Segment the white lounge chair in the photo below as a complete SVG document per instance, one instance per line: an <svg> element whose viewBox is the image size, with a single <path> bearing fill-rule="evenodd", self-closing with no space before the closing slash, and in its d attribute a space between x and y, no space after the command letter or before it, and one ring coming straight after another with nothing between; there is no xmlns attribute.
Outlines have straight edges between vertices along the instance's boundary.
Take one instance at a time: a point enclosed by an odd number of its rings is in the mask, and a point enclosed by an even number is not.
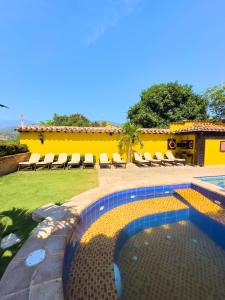
<svg viewBox="0 0 225 300"><path fill-rule="evenodd" d="M94 158L92 153L86 153L85 156L83 163L84 168L85 167L89 167L87 166L92 167L94 166Z"/></svg>
<svg viewBox="0 0 225 300"><path fill-rule="evenodd" d="M171 164L175 164L175 161L173 160L164 158L162 153L160 152L156 152L155 155L156 159L160 161L161 161L161 163L165 165L165 163Z"/></svg>
<svg viewBox="0 0 225 300"><path fill-rule="evenodd" d="M115 167L122 166L124 166L126 169L126 166L127 162L121 159L121 157L119 153L113 153L112 158L112 162Z"/></svg>
<svg viewBox="0 0 225 300"><path fill-rule="evenodd" d="M47 167L49 169L51 168L51 164L55 161L54 160L55 155L51 153L49 153L45 155L44 161L36 163L35 166L35 171L36 169L36 168L41 167Z"/></svg>
<svg viewBox="0 0 225 300"><path fill-rule="evenodd" d="M140 166L147 165L149 166L150 164L151 166L151 162L148 161L142 158L142 157L139 153L135 152L134 153L134 163Z"/></svg>
<svg viewBox="0 0 225 300"><path fill-rule="evenodd" d="M144 155L143 154L145 160L151 163L157 164L161 164L161 160L155 159L154 160L149 152L145 152Z"/></svg>
<svg viewBox="0 0 225 300"><path fill-rule="evenodd" d="M57 161L52 163L51 166L52 167L61 167L65 169L67 161L67 154L65 153L60 153L58 157L58 160Z"/></svg>
<svg viewBox="0 0 225 300"><path fill-rule="evenodd" d="M28 161L24 162L20 162L18 165L18 171L22 168L34 168L36 163L38 163L40 159L40 154L38 153L32 153Z"/></svg>
<svg viewBox="0 0 225 300"><path fill-rule="evenodd" d="M173 160L175 160L173 161L177 163L181 163L185 165L186 165L186 159L176 158L171 151L167 151L166 154L165 154L168 159Z"/></svg>
<svg viewBox="0 0 225 300"><path fill-rule="evenodd" d="M71 160L68 162L68 168L71 167L80 166L81 162L81 157L79 153L76 153L72 154Z"/></svg>
<svg viewBox="0 0 225 300"><path fill-rule="evenodd" d="M100 156L99 163L100 167L107 167L111 168L111 164L108 158L108 157L107 153L101 153Z"/></svg>

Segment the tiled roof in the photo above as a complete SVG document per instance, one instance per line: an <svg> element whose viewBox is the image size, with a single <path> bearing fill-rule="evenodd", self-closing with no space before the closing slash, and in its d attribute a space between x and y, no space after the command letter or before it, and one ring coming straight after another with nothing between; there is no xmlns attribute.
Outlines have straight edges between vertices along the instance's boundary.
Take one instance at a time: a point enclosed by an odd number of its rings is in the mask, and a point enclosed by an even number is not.
<svg viewBox="0 0 225 300"><path fill-rule="evenodd" d="M84 127L64 126L53 126L29 125L22 125L24 126L19 126L15 129L19 132L81 132L104 133L102 132L109 133L120 133L122 129L118 128L96 127Z"/></svg>
<svg viewBox="0 0 225 300"><path fill-rule="evenodd" d="M19 126L15 129L19 132L70 132L83 133L81 132L87 133L91 132L92 133L122 133L122 129L120 128L95 127L84 127L62 126L51 126L31 125L22 125L24 126ZM225 125L218 125L211 123L198 123L189 127L180 129L175 131L169 130L171 129L159 128L144 128L142 129L142 133L147 134L171 134L178 133L201 132L225 132Z"/></svg>
<svg viewBox="0 0 225 300"><path fill-rule="evenodd" d="M200 124L195 124L189 127L181 129L175 131L175 133L180 133L197 132L225 132L225 125L218 125L211 123L205 123Z"/></svg>
<svg viewBox="0 0 225 300"><path fill-rule="evenodd" d="M79 132L77 133L82 132L89 133L87 132L98 133L122 133L122 129L121 128L117 128L97 127L83 127L63 126L51 126L31 125L22 125L24 126L19 126L15 129L19 132ZM169 134L173 133L172 131L168 129L152 128L144 128L143 127L142 132L148 134Z"/></svg>
<svg viewBox="0 0 225 300"><path fill-rule="evenodd" d="M161 128L143 128L142 131L142 133L151 134L171 134L175 132L169 129Z"/></svg>
<svg viewBox="0 0 225 300"><path fill-rule="evenodd" d="M220 121L211 119L207 120L193 120L183 119L185 120L178 121L174 121L169 124L182 124L190 122L195 123L211 123L218 124L218 122L223 122L225 125L225 120L218 120Z"/></svg>

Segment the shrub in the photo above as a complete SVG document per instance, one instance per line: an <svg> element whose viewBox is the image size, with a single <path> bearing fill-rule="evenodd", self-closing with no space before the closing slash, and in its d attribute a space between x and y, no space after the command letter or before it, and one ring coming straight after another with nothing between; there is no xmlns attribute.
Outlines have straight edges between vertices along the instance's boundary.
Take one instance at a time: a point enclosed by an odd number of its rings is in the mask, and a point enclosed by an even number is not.
<svg viewBox="0 0 225 300"><path fill-rule="evenodd" d="M26 145L0 145L0 157L11 155L14 155L15 154L28 152L28 149Z"/></svg>

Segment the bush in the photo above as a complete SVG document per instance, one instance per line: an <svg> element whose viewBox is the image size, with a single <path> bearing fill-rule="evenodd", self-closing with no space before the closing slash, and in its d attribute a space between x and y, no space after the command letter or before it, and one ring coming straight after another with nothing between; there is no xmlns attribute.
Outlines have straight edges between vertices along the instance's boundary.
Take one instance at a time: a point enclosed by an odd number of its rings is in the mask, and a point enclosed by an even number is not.
<svg viewBox="0 0 225 300"><path fill-rule="evenodd" d="M0 157L11 155L14 155L15 154L28 152L28 149L26 145L0 145Z"/></svg>

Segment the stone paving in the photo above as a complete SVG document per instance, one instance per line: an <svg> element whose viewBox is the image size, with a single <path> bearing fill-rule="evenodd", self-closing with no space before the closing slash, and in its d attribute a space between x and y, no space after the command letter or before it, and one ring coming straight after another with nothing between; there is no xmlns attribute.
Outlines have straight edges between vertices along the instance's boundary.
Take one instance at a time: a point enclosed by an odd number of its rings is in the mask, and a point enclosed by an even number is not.
<svg viewBox="0 0 225 300"><path fill-rule="evenodd" d="M85 192L70 199L71 200L67 202L62 206L72 207L78 214L89 205L100 198L108 194L121 190L137 187L183 183L188 183L192 182L206 188L217 192L225 196L225 190L207 182L202 182L194 177L207 176L217 176L225 174L225 166L204 167L182 166L170 166L148 167L138 167L133 164L128 164L126 169L124 168L98 169L99 177L99 187L93 189Z"/></svg>

